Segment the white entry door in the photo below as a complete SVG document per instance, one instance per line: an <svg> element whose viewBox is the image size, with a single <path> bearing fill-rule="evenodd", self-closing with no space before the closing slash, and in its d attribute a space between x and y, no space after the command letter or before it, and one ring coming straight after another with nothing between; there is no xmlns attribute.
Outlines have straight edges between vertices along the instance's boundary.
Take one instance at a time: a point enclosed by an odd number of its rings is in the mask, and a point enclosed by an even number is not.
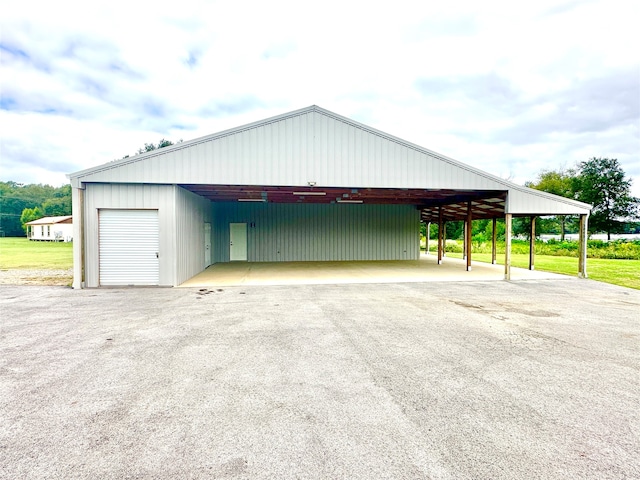
<svg viewBox="0 0 640 480"><path fill-rule="evenodd" d="M157 210L114 210L99 210L99 277L100 285L106 286L145 285L159 285L159 223Z"/></svg>
<svg viewBox="0 0 640 480"><path fill-rule="evenodd" d="M230 261L247 261L247 223L230 223Z"/></svg>
<svg viewBox="0 0 640 480"><path fill-rule="evenodd" d="M211 265L211 223L204 223L204 269Z"/></svg>

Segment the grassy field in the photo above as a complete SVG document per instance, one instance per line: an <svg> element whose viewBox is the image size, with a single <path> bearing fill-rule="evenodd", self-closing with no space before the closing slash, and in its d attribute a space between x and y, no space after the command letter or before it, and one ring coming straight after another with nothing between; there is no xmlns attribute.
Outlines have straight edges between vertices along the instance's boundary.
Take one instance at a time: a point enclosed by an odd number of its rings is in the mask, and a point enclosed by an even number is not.
<svg viewBox="0 0 640 480"><path fill-rule="evenodd" d="M588 258L587 263L587 274L590 279L636 289L640 289L640 260L628 260L610 259ZM578 259L574 257L535 255L535 269L545 271L576 276L578 271ZM529 262L529 254L512 254L512 267L528 268ZM485 253L472 253L472 261L491 263L491 254ZM447 256L454 258L463 258L461 253L448 252ZM504 255L497 255L498 264L504 264Z"/></svg>
<svg viewBox="0 0 640 480"><path fill-rule="evenodd" d="M0 269L6 270L15 269L36 270L59 269L69 269L73 267L72 247L72 243L54 242L42 242L30 241L25 238L0 238Z"/></svg>

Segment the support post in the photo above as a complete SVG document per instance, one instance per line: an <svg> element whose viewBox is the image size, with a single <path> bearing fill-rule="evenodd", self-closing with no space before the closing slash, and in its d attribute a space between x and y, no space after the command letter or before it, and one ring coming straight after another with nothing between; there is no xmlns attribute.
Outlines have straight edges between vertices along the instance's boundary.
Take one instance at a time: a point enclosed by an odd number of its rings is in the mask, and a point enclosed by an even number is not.
<svg viewBox="0 0 640 480"><path fill-rule="evenodd" d="M440 264L442 263L443 251L444 224L443 220L442 209L441 205L438 209L438 248L437 263Z"/></svg>
<svg viewBox="0 0 640 480"><path fill-rule="evenodd" d="M462 252L463 256L463 260L467 258L467 222L468 221L464 220L463 225L463 248Z"/></svg>
<svg viewBox="0 0 640 480"><path fill-rule="evenodd" d="M84 224L84 189L73 186L72 191L72 205L73 227L73 279L72 288L77 289L84 288Z"/></svg>
<svg viewBox="0 0 640 480"><path fill-rule="evenodd" d="M529 270L535 270L535 240L536 232L535 223L536 217L531 215L530 234L530 238L529 261Z"/></svg>
<svg viewBox="0 0 640 480"><path fill-rule="evenodd" d="M588 214L584 215L580 215L579 236L579 265L578 278L588 278L587 271L587 250L588 228Z"/></svg>
<svg viewBox="0 0 640 480"><path fill-rule="evenodd" d="M426 237L426 254L429 255L430 253L430 230L431 222L428 222L427 224Z"/></svg>
<svg viewBox="0 0 640 480"><path fill-rule="evenodd" d="M511 280L511 246L512 224L512 214L507 213L505 216L505 273L504 280Z"/></svg>
<svg viewBox="0 0 640 480"><path fill-rule="evenodd" d="M492 222L492 264L496 265L497 261L497 242L496 244L497 238L497 219L493 217Z"/></svg>
<svg viewBox="0 0 640 480"><path fill-rule="evenodd" d="M471 267L472 235L472 204L470 200L467 205L467 210L466 229L465 233L466 241L466 271L471 271Z"/></svg>

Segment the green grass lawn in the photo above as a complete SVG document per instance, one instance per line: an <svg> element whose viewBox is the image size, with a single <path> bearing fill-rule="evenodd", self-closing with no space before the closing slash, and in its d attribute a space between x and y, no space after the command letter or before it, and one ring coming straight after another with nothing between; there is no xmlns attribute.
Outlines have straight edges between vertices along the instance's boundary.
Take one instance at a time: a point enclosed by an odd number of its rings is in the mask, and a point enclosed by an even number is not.
<svg viewBox="0 0 640 480"><path fill-rule="evenodd" d="M72 243L56 242L44 242L30 241L25 238L0 238L0 269L68 269L73 267Z"/></svg>
<svg viewBox="0 0 640 480"><path fill-rule="evenodd" d="M628 260L587 258L587 274L590 279L636 289L640 289L640 260ZM578 271L578 259L574 257L535 255L535 269L545 271L576 276ZM512 267L529 268L529 254L512 254ZM472 253L472 261L491 263L491 253ZM454 258L462 258L462 253L447 252L447 256ZM504 253L496 257L499 264L504 264Z"/></svg>

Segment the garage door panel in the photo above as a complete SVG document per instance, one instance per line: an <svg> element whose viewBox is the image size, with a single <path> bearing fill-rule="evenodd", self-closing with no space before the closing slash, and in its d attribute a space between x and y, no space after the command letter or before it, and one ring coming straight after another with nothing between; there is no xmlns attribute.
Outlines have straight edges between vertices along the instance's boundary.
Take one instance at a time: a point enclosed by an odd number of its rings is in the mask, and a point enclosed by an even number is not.
<svg viewBox="0 0 640 480"><path fill-rule="evenodd" d="M112 285L159 285L159 226L157 210L100 210L99 215L100 271L100 284L105 286Z"/></svg>

